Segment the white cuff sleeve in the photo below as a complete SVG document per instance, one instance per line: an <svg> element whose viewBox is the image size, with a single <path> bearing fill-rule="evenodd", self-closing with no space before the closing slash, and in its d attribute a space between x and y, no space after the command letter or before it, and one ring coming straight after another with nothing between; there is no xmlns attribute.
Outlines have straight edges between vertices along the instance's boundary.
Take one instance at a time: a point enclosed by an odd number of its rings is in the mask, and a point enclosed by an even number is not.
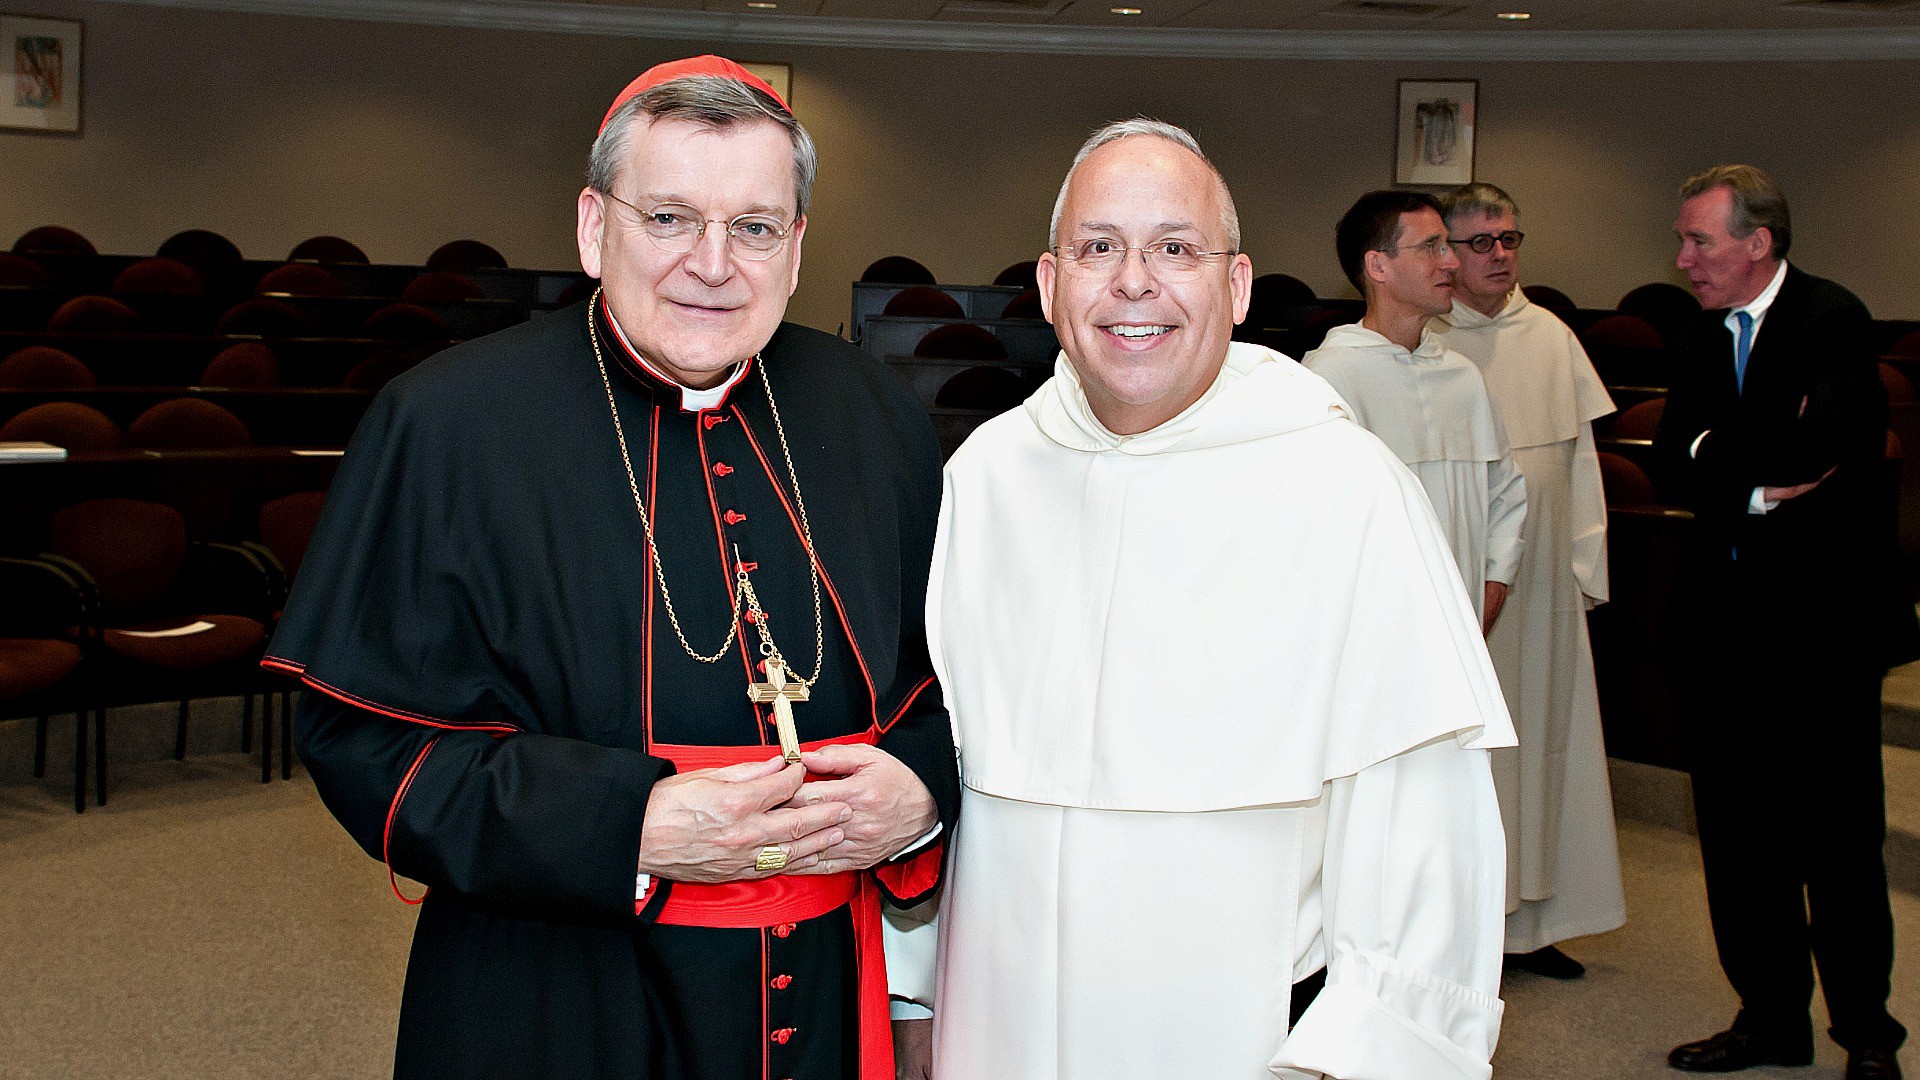
<svg viewBox="0 0 1920 1080"><path fill-rule="evenodd" d="M1779 504L1779 500L1769 500L1764 497L1764 487L1755 487L1750 498L1748 510L1749 514L1763 515L1777 508Z"/></svg>
<svg viewBox="0 0 1920 1080"><path fill-rule="evenodd" d="M1701 443L1710 431L1710 429L1703 431L1694 439L1689 448L1689 454L1690 458L1695 458Z"/></svg>
<svg viewBox="0 0 1920 1080"><path fill-rule="evenodd" d="M1284 1080L1419 1078L1423 1080L1486 1080L1493 1075L1490 1062L1503 1004L1496 998L1405 965L1384 954L1347 952L1337 955L1329 966L1328 984L1286 1040L1268 1070ZM1439 1033L1473 1034L1479 1037L1470 1051Z"/></svg>
<svg viewBox="0 0 1920 1080"><path fill-rule="evenodd" d="M937 822L926 834L885 861L891 863L907 858L939 836L943 832L944 822Z"/></svg>

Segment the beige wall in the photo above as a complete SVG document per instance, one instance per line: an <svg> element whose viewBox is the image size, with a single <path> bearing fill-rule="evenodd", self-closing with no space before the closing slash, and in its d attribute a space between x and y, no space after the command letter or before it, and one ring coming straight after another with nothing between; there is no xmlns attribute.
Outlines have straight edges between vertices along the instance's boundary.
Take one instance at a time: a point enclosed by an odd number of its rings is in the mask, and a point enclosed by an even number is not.
<svg viewBox="0 0 1920 1080"><path fill-rule="evenodd" d="M847 317L848 284L871 259L897 251L923 260L946 281L980 281L1039 250L1059 176L1084 133L1105 120L1139 111L1191 126L1223 168L1236 194L1256 270L1293 272L1327 296L1347 293L1331 252L1332 223L1354 196L1390 180L1394 81L1402 76L1480 79L1479 177L1508 187L1525 209L1526 279L1556 285L1587 306L1608 306L1631 285L1671 277L1673 190L1691 170L1737 158L1768 167L1788 190L1797 212L1795 261L1851 285L1881 317L1920 318L1920 83L1912 63L1518 63L1330 62L1121 59L753 46L734 50L741 59L793 62L796 107L821 144L823 166L793 317L831 330ZM204 13L64 0L36 0L36 13L87 19L86 130L81 139L0 132L0 243L38 223L70 224L110 252L147 252L178 228L224 231L251 256L274 257L313 233L334 232L359 242L376 261L418 262L443 240L469 235L497 245L515 265L573 266L572 214L585 148L611 94L649 63L720 45Z"/></svg>

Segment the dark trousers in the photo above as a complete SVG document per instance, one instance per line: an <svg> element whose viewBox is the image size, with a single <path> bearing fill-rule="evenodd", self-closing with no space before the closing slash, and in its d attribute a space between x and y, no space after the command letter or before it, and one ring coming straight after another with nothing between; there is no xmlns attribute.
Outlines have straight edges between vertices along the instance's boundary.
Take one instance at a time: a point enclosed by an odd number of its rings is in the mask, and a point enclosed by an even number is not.
<svg viewBox="0 0 1920 1080"><path fill-rule="evenodd" d="M1885 806L1880 737L1880 693L1884 670L1855 650L1822 642L1817 629L1781 611L1778 592L1741 581L1736 567L1720 575L1711 617L1693 623L1684 649L1697 663L1679 688L1691 736L1693 793L1712 924L1722 967L1742 1003L1737 1026L1791 1053L1811 1046L1809 1008L1817 963L1836 1042L1849 1049L1896 1049L1907 1032L1886 1010L1893 955L1893 928L1884 858Z"/></svg>

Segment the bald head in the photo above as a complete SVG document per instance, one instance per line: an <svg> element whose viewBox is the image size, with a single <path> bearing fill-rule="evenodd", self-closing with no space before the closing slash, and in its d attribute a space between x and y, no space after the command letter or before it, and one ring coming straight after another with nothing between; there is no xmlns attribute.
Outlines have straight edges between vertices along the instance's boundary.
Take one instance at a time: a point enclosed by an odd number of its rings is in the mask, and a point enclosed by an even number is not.
<svg viewBox="0 0 1920 1080"><path fill-rule="evenodd" d="M1215 190L1219 224L1228 249L1238 252L1241 239L1240 226L1230 193L1223 178L1191 134L1175 125L1142 117L1114 122L1094 132L1078 151L1058 194L1050 223L1049 248L1060 245L1062 217L1072 188L1083 164L1102 149L1124 140L1142 151L1176 149L1192 157L1203 167ZM1149 140L1166 145L1158 148L1142 140Z"/></svg>

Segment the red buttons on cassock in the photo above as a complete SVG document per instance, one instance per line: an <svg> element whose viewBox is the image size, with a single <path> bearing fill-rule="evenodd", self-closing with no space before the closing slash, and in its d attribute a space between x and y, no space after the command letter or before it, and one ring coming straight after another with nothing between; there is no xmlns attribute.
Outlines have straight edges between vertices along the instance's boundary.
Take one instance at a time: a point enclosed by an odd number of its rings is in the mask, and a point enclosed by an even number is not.
<svg viewBox="0 0 1920 1080"><path fill-rule="evenodd" d="M784 1045L788 1043L797 1029L792 1027L776 1029L770 1033L770 1037L771 1041L777 1044Z"/></svg>
<svg viewBox="0 0 1920 1080"><path fill-rule="evenodd" d="M783 974L771 979L770 984L774 990L785 990L790 986L793 980L791 975Z"/></svg>
<svg viewBox="0 0 1920 1080"><path fill-rule="evenodd" d="M719 424L725 422L727 418L724 414L710 412L703 415L703 421L705 429L710 430Z"/></svg>
<svg viewBox="0 0 1920 1080"><path fill-rule="evenodd" d="M737 525L747 520L747 516L733 509L729 509L722 516L727 525Z"/></svg>
<svg viewBox="0 0 1920 1080"><path fill-rule="evenodd" d="M716 476L725 477L731 475L735 470L724 462L713 464L712 471Z"/></svg>
<svg viewBox="0 0 1920 1080"><path fill-rule="evenodd" d="M776 937L784 939L790 936L797 927L797 923L782 923L771 928L771 931Z"/></svg>

